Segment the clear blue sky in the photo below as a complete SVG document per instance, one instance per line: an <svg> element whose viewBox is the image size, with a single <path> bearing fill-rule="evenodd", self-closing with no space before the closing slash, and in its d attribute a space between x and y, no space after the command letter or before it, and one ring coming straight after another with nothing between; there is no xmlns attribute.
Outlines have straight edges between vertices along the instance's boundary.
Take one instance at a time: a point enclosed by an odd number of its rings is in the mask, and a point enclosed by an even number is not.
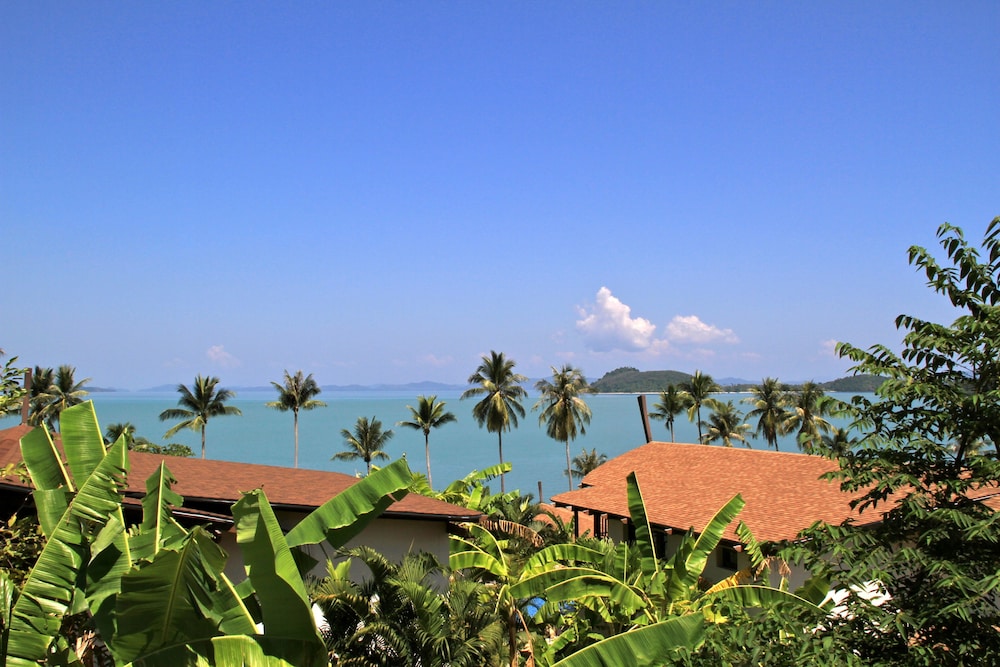
<svg viewBox="0 0 1000 667"><path fill-rule="evenodd" d="M759 3L355 2L6 2L0 10L0 222L4 278L0 298L0 347L31 365L73 364L96 385L135 389L214 373L227 385L265 384L286 369L312 371L321 384L437 381L461 383L490 349L504 351L532 378L568 361L593 378L620 366L709 372L717 377L826 379L842 375L849 365L831 355L830 341L897 343L892 319L901 312L950 321L953 315L905 262L909 245L934 246L937 225L952 221L976 239L1000 207L1000 3L994 2L763 2Z"/></svg>

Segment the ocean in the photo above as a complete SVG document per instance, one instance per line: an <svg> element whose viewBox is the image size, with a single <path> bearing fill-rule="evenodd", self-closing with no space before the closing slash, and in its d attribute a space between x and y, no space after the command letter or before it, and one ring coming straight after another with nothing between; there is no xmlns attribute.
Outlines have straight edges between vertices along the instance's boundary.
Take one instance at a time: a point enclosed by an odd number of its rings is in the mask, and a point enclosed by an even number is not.
<svg viewBox="0 0 1000 667"><path fill-rule="evenodd" d="M299 413L299 467L355 474L365 472L364 462L331 461L331 456L344 449L341 429L353 430L357 417L377 418L395 434L385 448L392 460L405 454L413 471L425 472L423 431L398 427L395 422L411 419L407 405L417 405L417 395L386 391L327 391L319 396L329 406ZM264 406L277 398L274 390L240 391L230 403L244 414L210 419L206 430L207 458L281 466L293 465L293 416ZM506 478L506 487L546 499L569 488L565 472L565 446L549 438L531 407L538 398L533 394L523 402L527 412L517 428L503 434L505 459L514 466ZM496 435L478 427L471 413L473 400L459 401L460 391L438 393L458 421L433 430L429 436L434 487L440 489L453 480L499 462ZM604 394L586 397L594 417L585 434L569 444L572 457L592 447L611 458L644 443L644 435L636 395ZM158 417L162 410L176 406L177 392L102 392L91 394L102 430L114 422L130 422L136 426L136 434L157 443L164 443L163 434L174 422L161 422ZM676 418L675 430L677 442L697 442L697 427L682 414ZM200 456L200 434L185 429L169 440L185 444ZM655 440L669 441L669 432L661 421L651 421ZM719 394L715 398L734 401L745 414L749 407L739 402L749 394ZM779 441L781 451L798 451L794 438L788 435ZM766 447L764 440L750 438L749 443L758 450ZM0 419L0 429L10 426L12 418ZM651 410L657 396L646 396ZM847 401L851 394L830 394ZM499 492L499 480L493 481L490 488Z"/></svg>

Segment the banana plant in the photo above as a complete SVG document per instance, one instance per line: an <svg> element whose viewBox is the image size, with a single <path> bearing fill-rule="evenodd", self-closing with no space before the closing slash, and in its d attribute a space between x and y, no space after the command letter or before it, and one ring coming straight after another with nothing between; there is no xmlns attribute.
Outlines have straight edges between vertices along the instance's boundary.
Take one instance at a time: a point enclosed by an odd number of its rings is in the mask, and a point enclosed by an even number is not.
<svg viewBox="0 0 1000 667"><path fill-rule="evenodd" d="M250 491L233 508L237 537L246 565L248 579L236 588L223 572L227 555L203 528L185 529L173 519L171 509L184 501L171 487L175 480L164 464L147 480L142 524L127 530L121 502L129 465L125 439L121 437L106 452L93 405L89 402L64 410L61 421L66 466L47 429L36 429L22 438L22 453L32 480L39 521L48 540L20 592L0 579L0 603L4 603L0 648L8 666L25 666L72 653L60 631L61 622L69 613L88 612L116 664L157 667L161 665L259 665L269 667L327 665L328 658L314 621L294 551L325 541L339 549L390 504L405 495L411 473L402 459L361 481L311 513L285 537L262 490Z"/></svg>
<svg viewBox="0 0 1000 667"><path fill-rule="evenodd" d="M627 479L628 504L635 531L635 544L619 543L609 551L577 544L555 545L542 550L527 562L522 579L510 588L511 597L539 597L546 600L545 610L566 616L591 615L585 626L612 629L612 636L587 644L555 665L562 667L591 667L620 664L656 664L677 648L695 649L703 640L706 623L727 621L722 611L727 605L768 610L783 603L823 614L816 604L823 586L814 581L803 592L807 597L789 592L783 584L775 588L759 582L752 571L741 571L702 593L698 585L710 554L716 549L725 530L745 504L739 494L721 507L700 533L688 532L668 561L657 555L640 488L633 472ZM750 533L742 523L738 529L758 570L764 569L765 561ZM551 650L539 661L545 665L556 657ZM572 618L560 622L580 629Z"/></svg>

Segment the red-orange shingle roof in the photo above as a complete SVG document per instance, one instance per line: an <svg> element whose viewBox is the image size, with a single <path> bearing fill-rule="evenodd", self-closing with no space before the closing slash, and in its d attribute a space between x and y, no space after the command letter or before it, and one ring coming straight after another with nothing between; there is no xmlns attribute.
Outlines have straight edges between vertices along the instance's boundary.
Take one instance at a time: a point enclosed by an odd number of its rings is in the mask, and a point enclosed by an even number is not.
<svg viewBox="0 0 1000 667"><path fill-rule="evenodd" d="M738 518L745 522L759 541L791 540L802 530L818 520L834 523L853 517L864 523L882 520L879 513L870 510L859 516L849 508L851 496L839 490L839 483L820 480L822 475L835 469L836 463L821 457L802 454L701 445L650 442L608 461L583 478L584 488L552 496L555 504L618 517L629 517L625 478L634 471L645 501L648 518L654 525L681 530L701 530L718 510L736 494L741 494L746 504ZM734 523L725 531L724 538L736 542Z"/></svg>
<svg viewBox="0 0 1000 667"><path fill-rule="evenodd" d="M163 460L178 482L172 488L185 498L185 502L214 502L230 505L240 499L241 493L262 487L271 505L309 511L358 482L357 478L337 472L287 468L264 465L168 456L139 452L129 452L131 469L128 478L128 495L145 495L145 482ZM383 516L398 518L422 518L453 521L478 521L481 513L434 499L411 493L389 507ZM21 461L19 441L31 428L23 425L0 431L0 466ZM19 484L16 480L7 479L5 484Z"/></svg>

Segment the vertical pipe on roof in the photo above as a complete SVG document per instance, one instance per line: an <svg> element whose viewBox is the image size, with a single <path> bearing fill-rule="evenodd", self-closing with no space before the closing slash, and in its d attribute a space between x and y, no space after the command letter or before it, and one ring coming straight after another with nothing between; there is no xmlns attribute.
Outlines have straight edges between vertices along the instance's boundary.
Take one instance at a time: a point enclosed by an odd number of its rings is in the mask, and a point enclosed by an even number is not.
<svg viewBox="0 0 1000 667"><path fill-rule="evenodd" d="M24 380L25 394L22 401L21 412L21 425L27 424L29 415L30 401L32 382L32 368L27 368L25 373Z"/></svg>

